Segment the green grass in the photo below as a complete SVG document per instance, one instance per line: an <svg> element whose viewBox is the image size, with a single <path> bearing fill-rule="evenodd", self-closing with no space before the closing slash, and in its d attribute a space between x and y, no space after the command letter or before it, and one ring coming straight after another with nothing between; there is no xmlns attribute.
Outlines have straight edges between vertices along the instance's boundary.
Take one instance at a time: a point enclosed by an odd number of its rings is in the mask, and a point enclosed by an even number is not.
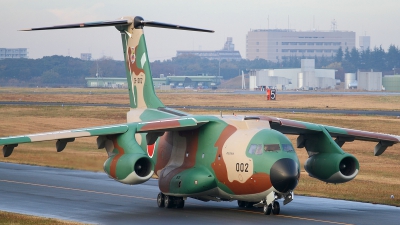
<svg viewBox="0 0 400 225"><path fill-rule="evenodd" d="M62 225L67 224L72 225L77 224L77 225L82 223L73 222L57 220L57 219L44 218L40 217L26 215L14 213L12 213L0 211L0 224L15 225L35 225L39 224L44 225Z"/></svg>

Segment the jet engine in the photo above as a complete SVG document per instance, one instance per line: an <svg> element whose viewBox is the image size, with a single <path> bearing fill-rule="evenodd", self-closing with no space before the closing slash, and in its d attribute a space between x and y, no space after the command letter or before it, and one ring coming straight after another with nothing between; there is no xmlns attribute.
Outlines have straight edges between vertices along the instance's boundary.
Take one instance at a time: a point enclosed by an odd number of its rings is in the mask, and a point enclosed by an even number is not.
<svg viewBox="0 0 400 225"><path fill-rule="evenodd" d="M139 154L134 153L130 154L118 154L110 157L105 161L104 166L104 171L112 178L122 183L127 184L139 184L145 182L150 179L154 172L154 166L152 162L148 156L144 154Z"/></svg>
<svg viewBox="0 0 400 225"><path fill-rule="evenodd" d="M305 170L309 173L310 176L325 182L330 183L344 183L349 181L355 178L358 173L359 169L359 164L357 159L353 155L346 153L341 154L335 153L320 153L310 156L306 161L304 165Z"/></svg>

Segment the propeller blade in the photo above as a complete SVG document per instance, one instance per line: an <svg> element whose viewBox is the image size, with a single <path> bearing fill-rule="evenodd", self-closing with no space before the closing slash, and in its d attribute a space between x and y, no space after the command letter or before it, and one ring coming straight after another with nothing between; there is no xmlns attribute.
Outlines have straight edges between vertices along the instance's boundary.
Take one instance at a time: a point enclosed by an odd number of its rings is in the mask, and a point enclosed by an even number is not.
<svg viewBox="0 0 400 225"><path fill-rule="evenodd" d="M139 22L144 26L161 28L174 29L183 30L194 31L205 32L214 33L214 31L212 30L203 29L199 28L195 28L191 27L183 26L172 24L163 23L159 22L151 21L143 21L143 20Z"/></svg>
<svg viewBox="0 0 400 225"><path fill-rule="evenodd" d="M46 30L64 29L79 28L99 27L126 25L132 23L132 21L124 20L116 20L114 21L102 21L94 22L82 23L74 24L60 25L48 27L44 27L25 29L19 31L27 31Z"/></svg>

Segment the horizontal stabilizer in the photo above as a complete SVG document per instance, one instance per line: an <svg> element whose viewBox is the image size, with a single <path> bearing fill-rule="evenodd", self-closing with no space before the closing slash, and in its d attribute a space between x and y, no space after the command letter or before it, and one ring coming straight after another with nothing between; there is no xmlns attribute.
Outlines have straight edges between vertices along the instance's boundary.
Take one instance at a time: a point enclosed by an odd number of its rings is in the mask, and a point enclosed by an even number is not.
<svg viewBox="0 0 400 225"><path fill-rule="evenodd" d="M117 20L107 21L102 21L82 23L71 24L63 25L59 25L47 27L42 27L19 30L22 31L27 31L50 30L62 29L83 28L98 27L117 26L115 27L121 26L125 26L133 24L136 29L141 29L145 26L160 28L174 29L183 30L203 32L208 32L212 33L215 31L205 29L189 27L173 24L164 23L152 21L146 21L141 17L138 16L134 17L123 17Z"/></svg>
<svg viewBox="0 0 400 225"><path fill-rule="evenodd" d="M214 33L214 31L212 30L203 29L190 27L177 25L173 24L161 23L162 22L148 21L143 21L142 19L141 24L144 26L162 28L173 29L186 30L190 31L207 32Z"/></svg>
<svg viewBox="0 0 400 225"><path fill-rule="evenodd" d="M125 20L105 21L93 22L83 23L71 24L63 25L59 25L47 27L43 27L26 29L20 30L21 31L28 31L47 30L63 29L80 28L99 27L113 26L128 25L132 23L132 21L127 20L123 19Z"/></svg>

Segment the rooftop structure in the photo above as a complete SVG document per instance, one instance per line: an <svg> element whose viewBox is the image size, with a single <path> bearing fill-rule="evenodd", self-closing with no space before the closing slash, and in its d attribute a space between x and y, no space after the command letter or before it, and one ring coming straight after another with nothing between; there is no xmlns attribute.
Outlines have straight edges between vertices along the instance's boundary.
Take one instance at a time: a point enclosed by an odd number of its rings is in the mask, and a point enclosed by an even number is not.
<svg viewBox="0 0 400 225"><path fill-rule="evenodd" d="M192 51L181 50L177 51L177 56L186 55L194 55L209 59L210 60L236 60L238 61L242 59L240 52L234 50L234 45L232 41L232 37L228 37L226 41L222 50L218 50L214 51L208 50L202 51L204 50Z"/></svg>
<svg viewBox="0 0 400 225"><path fill-rule="evenodd" d="M16 58L28 58L28 53L27 48L0 48L0 61L1 59Z"/></svg>
<svg viewBox="0 0 400 225"><path fill-rule="evenodd" d="M281 61L288 57L320 57L322 56L329 57L336 54L337 51L341 46L343 50L347 48L352 49L355 45L355 32L347 31L339 31L335 30L329 31L298 31L286 29L259 29L257 30L250 30L247 35L246 46L246 58L252 60L260 58L276 62Z"/></svg>

